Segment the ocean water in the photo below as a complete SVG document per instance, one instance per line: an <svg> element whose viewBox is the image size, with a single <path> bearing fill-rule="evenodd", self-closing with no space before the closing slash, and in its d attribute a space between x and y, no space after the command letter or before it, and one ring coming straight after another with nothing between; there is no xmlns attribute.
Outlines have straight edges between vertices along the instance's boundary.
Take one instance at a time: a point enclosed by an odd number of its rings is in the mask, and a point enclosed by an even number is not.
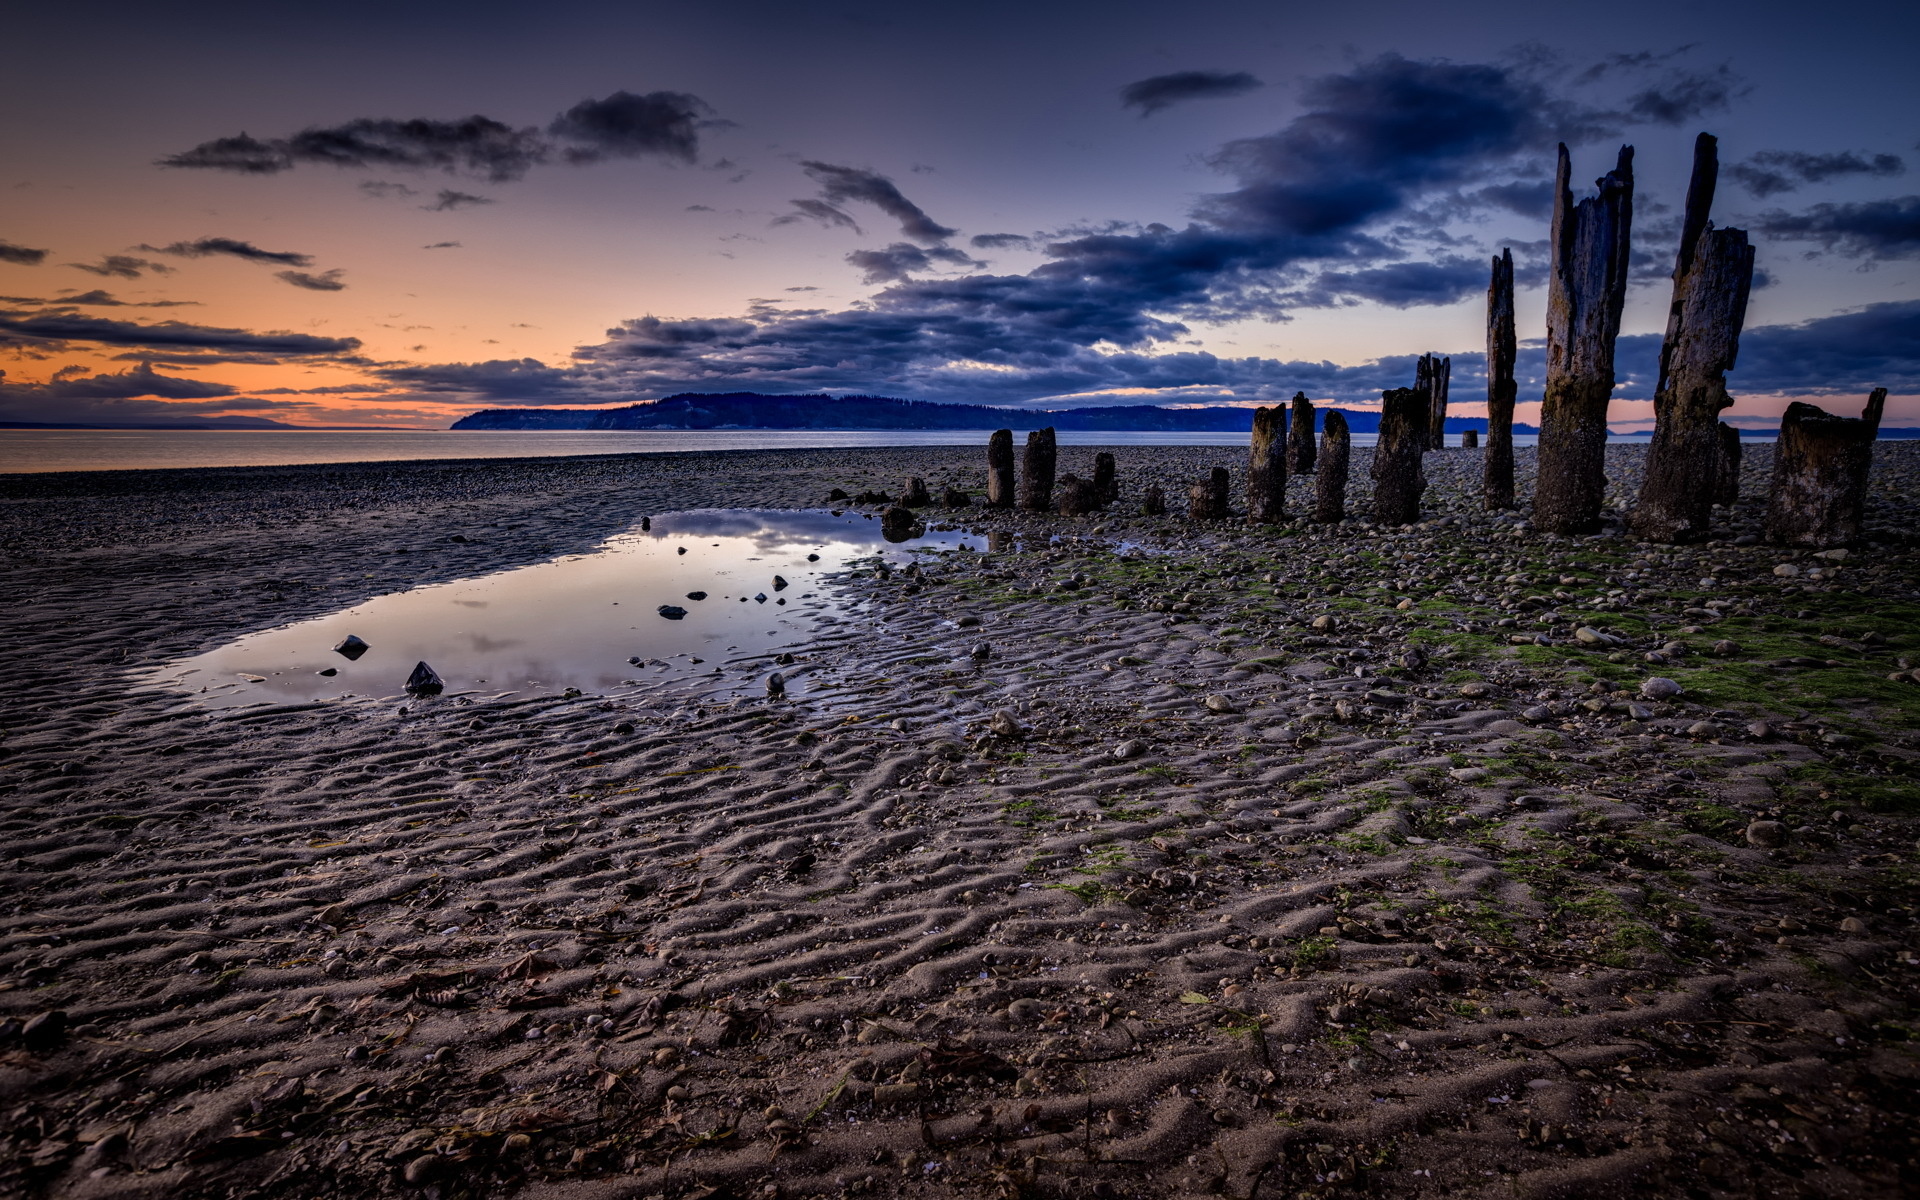
<svg viewBox="0 0 1920 1200"><path fill-rule="evenodd" d="M617 453L757 449L971 445L984 447L990 431L795 431L757 430L664 431L206 431L66 430L0 430L0 473L287 465L415 460L571 456ZM1061 432L1059 444L1079 446L1244 446L1246 433L1087 432ZM1372 446L1373 434L1355 434L1354 445ZM1538 439L1518 434L1516 445L1531 445Z"/></svg>

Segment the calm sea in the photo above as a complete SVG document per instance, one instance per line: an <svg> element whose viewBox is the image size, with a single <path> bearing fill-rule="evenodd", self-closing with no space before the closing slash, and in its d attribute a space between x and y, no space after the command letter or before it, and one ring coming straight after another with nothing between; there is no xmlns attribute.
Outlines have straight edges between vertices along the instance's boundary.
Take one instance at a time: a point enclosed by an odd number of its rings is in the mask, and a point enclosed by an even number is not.
<svg viewBox="0 0 1920 1200"><path fill-rule="evenodd" d="M412 460L570 456L616 453L717 450L962 445L984 445L990 431L783 431L755 430L666 431L198 431L0 430L0 474L56 471L285 465ZM1089 432L1061 432L1059 444L1115 446L1244 446L1247 433ZM1355 445L1373 445L1374 436L1354 435ZM1535 437L1519 435L1515 444L1533 445Z"/></svg>

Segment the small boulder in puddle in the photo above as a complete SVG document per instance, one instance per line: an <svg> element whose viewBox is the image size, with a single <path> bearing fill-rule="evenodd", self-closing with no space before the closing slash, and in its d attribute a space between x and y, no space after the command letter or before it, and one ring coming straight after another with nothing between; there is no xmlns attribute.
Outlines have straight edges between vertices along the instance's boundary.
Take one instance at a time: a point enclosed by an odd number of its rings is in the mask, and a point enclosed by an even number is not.
<svg viewBox="0 0 1920 1200"><path fill-rule="evenodd" d="M658 615L669 620L682 620L687 614L687 610L683 607L675 605L660 605L657 609Z"/></svg>
<svg viewBox="0 0 1920 1200"><path fill-rule="evenodd" d="M431 666L422 660L417 663L405 684L405 690L410 694L422 696L440 694L444 689L444 682Z"/></svg>

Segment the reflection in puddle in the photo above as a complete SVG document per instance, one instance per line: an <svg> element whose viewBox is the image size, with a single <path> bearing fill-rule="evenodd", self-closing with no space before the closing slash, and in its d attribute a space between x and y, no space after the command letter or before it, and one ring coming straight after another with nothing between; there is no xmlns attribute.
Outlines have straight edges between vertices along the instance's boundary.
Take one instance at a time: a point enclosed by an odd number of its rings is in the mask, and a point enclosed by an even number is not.
<svg viewBox="0 0 1920 1200"><path fill-rule="evenodd" d="M822 618L844 611L841 601L822 587L822 577L878 553L898 562L924 550L986 547L983 539L958 532L930 533L893 548L883 540L879 521L858 513L722 510L670 514L652 519L649 529L619 535L595 553L379 597L341 612L245 636L220 648L166 665L150 681L215 706L295 702L342 696L398 696L417 662L430 663L452 693L557 693L571 687L594 693L631 681L709 674L726 661L778 652L807 640ZM350 638L364 639L367 648L354 654L335 651ZM663 619L667 607L685 611L679 619Z"/></svg>

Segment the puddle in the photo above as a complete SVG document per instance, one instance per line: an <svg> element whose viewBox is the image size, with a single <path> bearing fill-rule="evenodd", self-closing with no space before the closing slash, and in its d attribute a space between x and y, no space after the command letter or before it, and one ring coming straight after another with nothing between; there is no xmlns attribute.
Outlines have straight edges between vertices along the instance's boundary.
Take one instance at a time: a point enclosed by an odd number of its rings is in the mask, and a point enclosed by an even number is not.
<svg viewBox="0 0 1920 1200"><path fill-rule="evenodd" d="M343 611L259 632L151 672L146 681L213 707L309 701L347 696L399 697L417 662L429 663L445 685L445 693L548 694L609 691L630 683L699 678L740 659L769 655L805 643L824 623L849 611L824 578L876 553L898 564L930 550L988 549L987 539L959 531L933 532L895 544L884 541L879 521L859 513L711 510L652 517L650 529L617 535L596 552L375 598ZM366 644L335 652L351 636Z"/></svg>

